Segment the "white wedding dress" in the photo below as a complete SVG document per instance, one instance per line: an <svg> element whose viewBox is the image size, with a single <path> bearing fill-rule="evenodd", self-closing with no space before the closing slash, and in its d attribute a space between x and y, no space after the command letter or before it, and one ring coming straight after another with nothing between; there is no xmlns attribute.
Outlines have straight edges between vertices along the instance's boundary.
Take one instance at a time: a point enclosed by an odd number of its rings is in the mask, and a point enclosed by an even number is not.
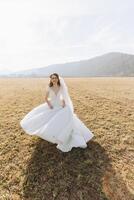
<svg viewBox="0 0 134 200"><path fill-rule="evenodd" d="M52 105L53 105L53 109L50 109L47 103L48 102L43 103L33 109L27 114L24 117L20 122L21 127L23 128L26 133L30 135L34 135L38 136L43 139L49 141L49 142L57 144L57 148L64 152L66 152L70 151L73 147L77 147L86 148L87 146L87 142L94 136L93 134L84 124L78 117L75 113L72 113L70 108L67 104L65 107L62 107L61 101L63 98L61 86L57 94L53 91L53 89L48 86L45 88L49 91L49 95L48 97Z"/></svg>

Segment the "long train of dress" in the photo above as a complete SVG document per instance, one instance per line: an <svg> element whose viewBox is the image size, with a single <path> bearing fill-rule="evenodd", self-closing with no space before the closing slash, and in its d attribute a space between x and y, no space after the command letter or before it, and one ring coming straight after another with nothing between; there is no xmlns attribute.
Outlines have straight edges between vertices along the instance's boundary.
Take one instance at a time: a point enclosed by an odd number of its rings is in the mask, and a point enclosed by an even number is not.
<svg viewBox="0 0 134 200"><path fill-rule="evenodd" d="M28 113L24 116L24 117L20 122L21 127L22 127L27 134L39 136L39 137L52 143L56 143L57 145L56 147L61 150L61 151L66 152L70 151L73 147L77 147L86 148L87 146L87 142L94 136L93 134L78 117L75 113L72 113L70 107L67 105L63 108L59 102L60 98L56 98L59 96L54 95L54 92L52 96L52 103L54 107L53 109L50 109L47 103L46 102L41 104L34 108Z"/></svg>

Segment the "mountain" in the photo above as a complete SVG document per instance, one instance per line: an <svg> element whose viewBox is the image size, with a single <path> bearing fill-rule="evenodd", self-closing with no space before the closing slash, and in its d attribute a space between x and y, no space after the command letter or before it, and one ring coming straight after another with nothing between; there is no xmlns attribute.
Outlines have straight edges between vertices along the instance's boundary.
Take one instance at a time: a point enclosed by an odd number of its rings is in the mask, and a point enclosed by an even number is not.
<svg viewBox="0 0 134 200"><path fill-rule="evenodd" d="M117 52L112 52L86 60L84 60L72 62L60 64L56 64L50 65L46 67L39 68L17 72L11 74L8 76L15 77L48 77L50 74L55 72L60 74L61 76L68 77L68 76L73 77L85 77L104 76L134 76L134 55Z"/></svg>
<svg viewBox="0 0 134 200"><path fill-rule="evenodd" d="M7 69L3 70L0 70L0 75L3 76L8 75L13 73L13 71L9 70L5 70Z"/></svg>

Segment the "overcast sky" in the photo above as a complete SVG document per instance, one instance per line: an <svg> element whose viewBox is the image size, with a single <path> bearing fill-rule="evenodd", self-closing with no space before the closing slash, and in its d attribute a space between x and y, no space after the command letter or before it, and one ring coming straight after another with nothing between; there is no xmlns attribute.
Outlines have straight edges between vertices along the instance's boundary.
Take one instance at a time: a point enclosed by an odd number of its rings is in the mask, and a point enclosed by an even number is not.
<svg viewBox="0 0 134 200"><path fill-rule="evenodd" d="M41 67L56 63L61 63L85 59L89 58L113 51L134 54L134 25L133 21L134 17L134 0L0 0L0 70L20 70Z"/></svg>

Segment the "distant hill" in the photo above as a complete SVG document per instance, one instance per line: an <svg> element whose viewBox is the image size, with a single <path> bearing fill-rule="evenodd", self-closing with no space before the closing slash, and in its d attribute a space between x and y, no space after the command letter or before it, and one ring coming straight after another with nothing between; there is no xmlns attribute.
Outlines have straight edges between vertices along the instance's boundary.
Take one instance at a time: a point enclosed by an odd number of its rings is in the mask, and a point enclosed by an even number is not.
<svg viewBox="0 0 134 200"><path fill-rule="evenodd" d="M7 75L9 75L13 73L13 71L5 69L6 70L0 70L0 76Z"/></svg>
<svg viewBox="0 0 134 200"><path fill-rule="evenodd" d="M103 55L92 58L91 59L78 61L60 64L55 64L40 68L39 68L17 72L11 73L7 75L7 74L4 76L15 77L46 77L52 73L56 72L65 77L84 77L105 76L134 76L134 55L117 52L112 52Z"/></svg>

